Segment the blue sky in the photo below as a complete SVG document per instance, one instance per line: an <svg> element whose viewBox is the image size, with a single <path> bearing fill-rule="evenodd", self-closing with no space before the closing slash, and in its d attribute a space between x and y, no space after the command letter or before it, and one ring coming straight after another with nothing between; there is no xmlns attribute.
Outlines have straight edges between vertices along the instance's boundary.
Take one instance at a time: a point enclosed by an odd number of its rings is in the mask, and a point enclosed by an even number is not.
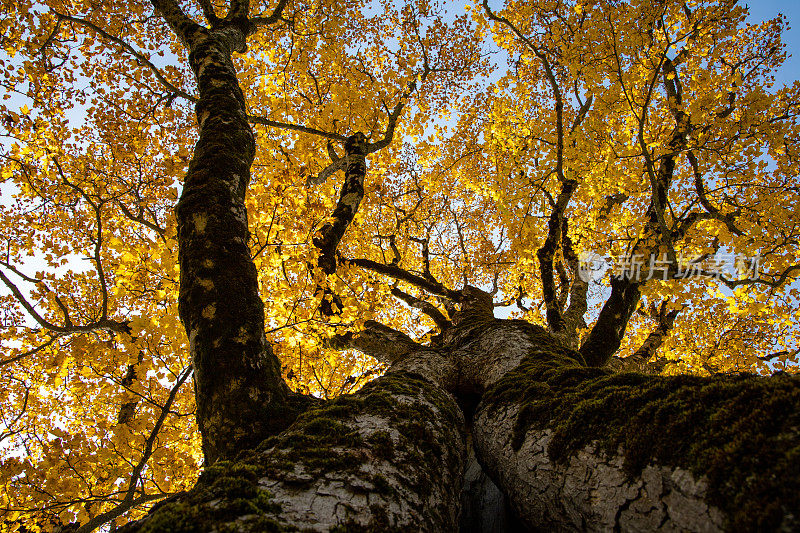
<svg viewBox="0 0 800 533"><path fill-rule="evenodd" d="M780 72L776 76L776 81L788 84L800 78L800 0L759 0L742 2L750 9L750 22L756 22L771 19L781 13L788 18L790 29L783 34L784 41L787 46L787 52L793 56L788 58Z"/></svg>

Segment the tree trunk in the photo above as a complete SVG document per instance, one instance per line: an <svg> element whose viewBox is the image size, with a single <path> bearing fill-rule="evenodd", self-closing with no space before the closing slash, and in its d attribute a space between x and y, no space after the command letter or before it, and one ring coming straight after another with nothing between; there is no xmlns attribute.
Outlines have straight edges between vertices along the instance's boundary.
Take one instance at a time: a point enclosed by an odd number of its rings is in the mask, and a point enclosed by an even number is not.
<svg viewBox="0 0 800 533"><path fill-rule="evenodd" d="M532 332L528 340L528 356L484 395L473 421L475 446L479 458L495 481L505 490L515 511L531 529L553 531L756 531L795 530L800 527L800 410L800 379L781 375L769 378L750 375L657 377L634 373L615 374L607 370L584 366L579 354L547 342L542 332Z"/></svg>
<svg viewBox="0 0 800 533"><path fill-rule="evenodd" d="M394 363L390 371L355 394L332 400L303 414L287 431L206 470L192 492L164 505L130 531L201 531L233 525L239 531L301 530L320 531L458 531L460 493L464 484L482 483L473 466L465 478L467 427L471 426L477 457L529 530L562 531L654 530L677 531L770 530L798 528L800 484L797 455L800 450L800 391L797 378L741 376L664 378L631 373L619 374L583 365L580 354L565 348L542 328L520 321L490 319L485 315L466 314L436 348L420 348ZM485 532L500 527L484 516ZM463 509L463 516L480 516L480 509ZM510 530L516 518L505 518ZM494 509L504 512L498 499Z"/></svg>
<svg viewBox="0 0 800 533"><path fill-rule="evenodd" d="M157 505L147 517L122 529L126 531L456 531L460 516L480 516L474 509L460 509L460 501L494 502L498 511L504 507L473 466L465 477L468 442L473 442L477 460L529 530L768 530L800 528L800 389L797 378L740 376L663 378L636 374L617 374L585 364L602 365L616 350L640 293L635 283L612 282L612 294L581 353L569 350L545 330L522 321L493 319L491 296L469 286L458 292L390 265L371 264L377 272L392 274L461 305L433 345L425 347L404 336L375 328L369 333L338 338L393 362L388 373L352 395L325 402L293 394L281 379L278 362L265 338L263 308L258 295L256 271L247 247L248 229L244 202L255 145L230 53L245 49L247 4L209 31L185 16L175 0L151 0L186 46L199 89L197 112L200 135L177 209L181 272L179 311L190 341L194 370L198 420L207 467L192 490ZM359 156L349 171L354 182L343 199L342 224L330 230L333 248L357 202L363 163ZM465 481L483 488L461 495ZM483 531L496 526L481 518Z"/></svg>
<svg viewBox="0 0 800 533"><path fill-rule="evenodd" d="M249 230L244 199L250 179L250 169L255 153L255 138L247 119L245 99L239 86L231 56L232 51L244 46L244 33L233 23L216 30L206 29L170 10L171 2L157 2L157 6L186 43L199 92L196 108L199 136L176 210L178 229L180 275L179 314L188 336L194 372L198 422L206 465L221 459L229 459L241 449L255 446L266 437L285 429L308 403L304 397L292 394L281 378L280 365L265 337L263 305L258 292L257 272L248 247Z"/></svg>
<svg viewBox="0 0 800 533"><path fill-rule="evenodd" d="M130 525L125 531L202 531L217 530L248 531L426 531L433 532L456 531L459 498L465 460L464 419L454 397L441 386L453 374L447 361L436 351L420 350L393 367L391 371L354 394L326 402L321 407L305 412L287 431L239 454L234 461L220 461L205 470L193 491L156 509L146 520Z"/></svg>

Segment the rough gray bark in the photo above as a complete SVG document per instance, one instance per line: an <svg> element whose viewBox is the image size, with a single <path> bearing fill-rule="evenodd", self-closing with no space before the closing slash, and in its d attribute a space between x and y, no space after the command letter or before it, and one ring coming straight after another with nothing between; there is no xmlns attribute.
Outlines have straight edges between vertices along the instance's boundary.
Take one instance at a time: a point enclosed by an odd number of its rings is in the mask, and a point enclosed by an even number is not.
<svg viewBox="0 0 800 533"><path fill-rule="evenodd" d="M670 378L631 373L617 374L605 369L586 367L579 354L549 341L544 333L531 326L525 339L516 332L515 352L526 353L519 366L488 388L473 418L473 435L477 456L497 484L504 489L515 511L530 528L551 531L650 531L793 530L800 527L800 483L795 455L800 451L800 380L791 377L767 378L749 375L706 378L683 376ZM489 332L473 350L491 352L510 336L505 327Z"/></svg>
<svg viewBox="0 0 800 533"><path fill-rule="evenodd" d="M519 411L512 407L499 410L484 410L476 422L476 439L481 442L482 456L486 457L488 469L500 476L499 483L503 486L515 486L515 491L511 498L515 509L532 528L554 531L723 531L725 516L719 509L707 503L708 483L682 468L649 465L636 477L631 480L624 470L624 454L608 455L591 443L572 455L565 465L550 459L552 430L533 431L528 434L521 448L515 451L508 440L498 436L510 436L513 432Z"/></svg>
<svg viewBox="0 0 800 533"><path fill-rule="evenodd" d="M526 529L552 531L707 531L797 529L800 515L800 478L794 457L800 449L800 389L797 378L720 377L714 378L665 378L635 374L618 374L584 365L579 353L568 349L545 330L522 321L493 319L478 294L465 290L465 303L438 347L419 347L396 360L388 373L355 394L328 402L303 413L288 430L239 455L235 461L215 464L190 493L162 507L130 531L174 530L175 522L188 516L204 530L263 531L267 526L316 531L351 530L456 531L460 513L479 517L487 532L521 518ZM465 470L467 431L470 427L477 458L513 509L513 515L493 521L478 508L459 509L459 502L494 506L494 512L504 512L500 497L473 466ZM473 412L475 397L482 400Z"/></svg>
<svg viewBox="0 0 800 533"><path fill-rule="evenodd" d="M262 442L256 449L242 451L235 461L221 461L207 469L191 492L156 509L146 520L128 526L125 531L289 531L376 530L441 532L456 530L465 454L463 416L453 396L442 388L442 383L454 378L451 367L437 351L420 350L396 364L391 371L354 394L331 401L305 413L285 432Z"/></svg>

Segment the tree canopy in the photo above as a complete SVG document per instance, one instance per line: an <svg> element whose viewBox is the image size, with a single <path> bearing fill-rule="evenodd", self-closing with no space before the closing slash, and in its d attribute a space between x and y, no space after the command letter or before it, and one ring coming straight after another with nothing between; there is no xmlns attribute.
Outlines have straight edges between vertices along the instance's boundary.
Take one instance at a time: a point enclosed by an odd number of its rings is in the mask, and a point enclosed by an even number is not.
<svg viewBox="0 0 800 533"><path fill-rule="evenodd" d="M256 145L246 197L249 254L255 264L269 341L281 362L280 373L293 391L328 398L355 391L384 370L369 338L377 331L424 343L442 334L472 285L492 294L496 313L543 325L594 364L666 373L793 372L797 369L800 255L799 136L800 84L776 85L774 75L786 58L784 17L754 24L736 1L538 0L476 3L317 1L22 1L2 2L0 190L0 282L0 382L0 517L27 531L80 521L85 530L142 516L152 503L192 486L203 463L187 335L179 317L178 225L174 211L204 118L190 59L168 14L175 8L203 27L224 27L223 21L246 20L245 39L232 56Z"/></svg>

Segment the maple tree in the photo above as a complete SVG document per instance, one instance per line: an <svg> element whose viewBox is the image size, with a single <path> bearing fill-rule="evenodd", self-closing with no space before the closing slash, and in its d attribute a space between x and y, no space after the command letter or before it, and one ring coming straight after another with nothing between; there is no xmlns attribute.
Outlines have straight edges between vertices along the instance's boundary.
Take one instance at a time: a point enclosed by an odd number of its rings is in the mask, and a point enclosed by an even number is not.
<svg viewBox="0 0 800 533"><path fill-rule="evenodd" d="M285 528L386 527L449 530L461 522L488 520L459 503L470 432L478 461L493 481L471 479L485 491L500 491L523 524L554 528L797 528L797 383L798 253L800 230L797 187L800 85L775 86L772 77L785 59L783 17L752 25L737 2L541 1L437 5L432 2L94 1L47 0L2 3L3 132L0 279L3 285L0 511L10 530L114 528L133 519L130 530L204 530L225 524L256 531ZM619 269L593 278L584 271L587 257L606 258ZM737 376L735 372L771 373L776 377Z"/></svg>

